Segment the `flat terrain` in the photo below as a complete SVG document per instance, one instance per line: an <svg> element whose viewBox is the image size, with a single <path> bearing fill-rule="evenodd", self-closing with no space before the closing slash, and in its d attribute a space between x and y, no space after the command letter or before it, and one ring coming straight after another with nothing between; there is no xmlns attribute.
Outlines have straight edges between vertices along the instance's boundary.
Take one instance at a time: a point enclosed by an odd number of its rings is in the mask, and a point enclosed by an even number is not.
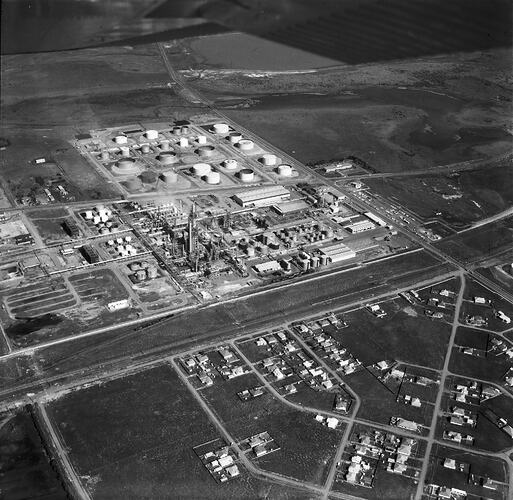
<svg viewBox="0 0 513 500"><path fill-rule="evenodd" d="M39 498L43 500L66 500L68 496L56 472L51 463L34 423L30 411L22 408L12 413L5 413L0 415L0 492L5 500L22 500L30 498Z"/></svg>

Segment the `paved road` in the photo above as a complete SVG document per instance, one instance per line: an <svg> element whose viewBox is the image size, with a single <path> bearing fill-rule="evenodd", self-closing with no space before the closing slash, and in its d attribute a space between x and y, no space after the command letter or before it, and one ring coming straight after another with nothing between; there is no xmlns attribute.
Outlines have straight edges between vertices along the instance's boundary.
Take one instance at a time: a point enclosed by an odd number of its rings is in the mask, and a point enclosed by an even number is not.
<svg viewBox="0 0 513 500"><path fill-rule="evenodd" d="M459 326L458 320L463 299L464 291L466 282L463 273L460 276L461 281L456 303L452 327L443 367L440 376L440 383L433 411L433 414L421 471L418 481L419 481L416 494L416 500L420 500L423 494L424 484L429 466L429 459L432 447L435 440L435 434L439 413L441 409L442 397L444 392L446 379L449 373L449 364L457 330Z"/></svg>

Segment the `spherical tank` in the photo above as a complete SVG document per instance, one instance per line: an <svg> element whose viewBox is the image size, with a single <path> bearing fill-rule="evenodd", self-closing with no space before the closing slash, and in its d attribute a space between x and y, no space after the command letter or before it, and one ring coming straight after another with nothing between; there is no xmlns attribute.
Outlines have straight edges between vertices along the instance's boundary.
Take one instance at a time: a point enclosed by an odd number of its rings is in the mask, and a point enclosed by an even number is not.
<svg viewBox="0 0 513 500"><path fill-rule="evenodd" d="M223 166L227 169L229 170L233 170L237 168L237 161L234 159L228 159L223 162Z"/></svg>
<svg viewBox="0 0 513 500"><path fill-rule="evenodd" d="M241 134L238 132L231 132L229 135L229 141L233 144L237 143L238 142L242 139L242 134Z"/></svg>
<svg viewBox="0 0 513 500"><path fill-rule="evenodd" d="M272 166L276 164L277 162L277 157L273 154L265 154L261 157L260 161L265 165L268 166Z"/></svg>
<svg viewBox="0 0 513 500"><path fill-rule="evenodd" d="M252 182L254 179L254 171L251 169L246 168L241 170L240 170L239 174L241 181L246 182Z"/></svg>
<svg viewBox="0 0 513 500"><path fill-rule="evenodd" d="M205 176L206 182L213 185L221 183L220 182L220 176L219 172L212 171Z"/></svg>
<svg viewBox="0 0 513 500"><path fill-rule="evenodd" d="M210 146L206 145L204 146L200 146L197 150L197 154L202 157L209 157L213 155L215 150L214 146Z"/></svg>
<svg viewBox="0 0 513 500"><path fill-rule="evenodd" d="M204 163L198 163L193 165L192 170L194 174L195 175L199 177L205 176L209 173L211 172L211 168L210 164Z"/></svg>
<svg viewBox="0 0 513 500"><path fill-rule="evenodd" d="M145 134L146 138L150 140L154 140L158 138L158 131L156 130L146 130Z"/></svg>
<svg viewBox="0 0 513 500"><path fill-rule="evenodd" d="M236 144L240 149L244 151L248 151L253 149L254 145L253 141L252 141L248 139L241 139L241 140L236 143Z"/></svg>
<svg viewBox="0 0 513 500"><path fill-rule="evenodd" d="M148 184L152 184L156 181L157 177L155 173L150 170L148 170L141 173L140 177L143 183Z"/></svg>
<svg viewBox="0 0 513 500"><path fill-rule="evenodd" d="M225 134L229 132L229 125L225 123L217 123L213 125L213 129L216 134Z"/></svg>
<svg viewBox="0 0 513 500"><path fill-rule="evenodd" d="M170 171L163 172L160 177L161 177L162 181L166 183L167 184L171 184L176 183L178 179L178 174L174 171L170 170Z"/></svg>
<svg viewBox="0 0 513 500"><path fill-rule="evenodd" d="M117 144L127 144L128 140L128 138L127 137L123 135L119 135L114 138L114 142Z"/></svg>
<svg viewBox="0 0 513 500"><path fill-rule="evenodd" d="M163 164L171 164L175 162L176 160L176 153L169 151L165 151L167 152L162 152L158 157L159 161Z"/></svg>
<svg viewBox="0 0 513 500"><path fill-rule="evenodd" d="M277 171L280 176L285 177L290 177L292 174L292 168L290 165L284 164L282 164L278 166Z"/></svg>

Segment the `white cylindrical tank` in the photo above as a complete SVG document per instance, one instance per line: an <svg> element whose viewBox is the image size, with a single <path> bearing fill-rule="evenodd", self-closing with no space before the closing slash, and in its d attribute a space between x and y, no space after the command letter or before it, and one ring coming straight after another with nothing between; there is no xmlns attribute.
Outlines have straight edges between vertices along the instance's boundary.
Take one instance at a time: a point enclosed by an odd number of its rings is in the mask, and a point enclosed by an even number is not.
<svg viewBox="0 0 513 500"><path fill-rule="evenodd" d="M164 172L161 174L161 178L165 184L172 184L177 182L178 180L178 176L176 172L174 171L166 171L168 172Z"/></svg>
<svg viewBox="0 0 513 500"><path fill-rule="evenodd" d="M223 166L227 169L229 170L233 170L237 168L237 161L234 159L228 159L223 162Z"/></svg>
<svg viewBox="0 0 513 500"><path fill-rule="evenodd" d="M120 154L124 157L129 157L130 155L130 151L129 147L125 146L121 146L123 147L120 147Z"/></svg>
<svg viewBox="0 0 513 500"><path fill-rule="evenodd" d="M283 177L290 177L292 174L292 168L290 165L284 164L282 164L278 166L277 171L278 175L282 176Z"/></svg>
<svg viewBox="0 0 513 500"><path fill-rule="evenodd" d="M91 210L86 210L85 213L85 218L86 220L90 220L93 219L93 211Z"/></svg>
<svg viewBox="0 0 513 500"><path fill-rule="evenodd" d="M242 134L241 134L238 132L231 132L229 135L229 141L233 144L237 143L238 142L242 139Z"/></svg>
<svg viewBox="0 0 513 500"><path fill-rule="evenodd" d="M240 169L239 175L242 182L252 182L254 179L254 172L252 169L246 168L241 170Z"/></svg>
<svg viewBox="0 0 513 500"><path fill-rule="evenodd" d="M158 137L158 131L156 130L146 130L145 135L147 139L152 140L156 140Z"/></svg>
<svg viewBox="0 0 513 500"><path fill-rule="evenodd" d="M159 161L163 164L171 164L175 162L177 158L175 153L170 151L166 151L161 153L158 157Z"/></svg>
<svg viewBox="0 0 513 500"><path fill-rule="evenodd" d="M272 166L276 164L277 162L277 157L273 154L264 154L261 159L261 161L264 165L268 166Z"/></svg>
<svg viewBox="0 0 513 500"><path fill-rule="evenodd" d="M101 159L104 160L108 160L110 159L110 155L108 151L105 150L101 152Z"/></svg>
<svg viewBox="0 0 513 500"><path fill-rule="evenodd" d="M197 138L197 143L203 145L207 143L207 137L203 135L199 135Z"/></svg>
<svg viewBox="0 0 513 500"><path fill-rule="evenodd" d="M141 147L141 152L145 154L150 152L150 148L149 144L142 144Z"/></svg>
<svg viewBox="0 0 513 500"><path fill-rule="evenodd" d="M201 177L205 176L209 173L211 172L211 165L207 163L196 163L198 164L194 164L192 168L194 175Z"/></svg>
<svg viewBox="0 0 513 500"><path fill-rule="evenodd" d="M248 139L241 139L241 140L236 143L236 144L241 150L246 151L252 150L254 146L254 142Z"/></svg>
<svg viewBox="0 0 513 500"><path fill-rule="evenodd" d="M220 176L219 172L213 171L212 171L206 175L205 178L206 182L213 185L221 183L220 182Z"/></svg>
<svg viewBox="0 0 513 500"><path fill-rule="evenodd" d="M225 123L217 123L213 125L213 131L217 134L225 134L229 132L229 125Z"/></svg>
<svg viewBox="0 0 513 500"><path fill-rule="evenodd" d="M114 138L114 142L117 144L127 144L128 140L128 138L124 135L119 135Z"/></svg>
<svg viewBox="0 0 513 500"><path fill-rule="evenodd" d="M160 147L161 151L169 151L170 147L170 145L169 141L163 141L160 143Z"/></svg>
<svg viewBox="0 0 513 500"><path fill-rule="evenodd" d="M187 138L183 137L181 137L179 143L180 147L187 147L189 146L189 142Z"/></svg>
<svg viewBox="0 0 513 500"><path fill-rule="evenodd" d="M101 220L100 216L96 215L93 218L93 223L96 225L100 223L101 221Z"/></svg>
<svg viewBox="0 0 513 500"><path fill-rule="evenodd" d="M213 155L215 151L215 150L214 146L204 145L197 148L197 154L202 157L209 157Z"/></svg>
<svg viewBox="0 0 513 500"><path fill-rule="evenodd" d="M108 243L107 241L108 246L114 246L114 241L112 240L108 240Z"/></svg>
<svg viewBox="0 0 513 500"><path fill-rule="evenodd" d="M130 157L119 160L116 165L119 170L122 171L130 171L134 168L135 164L135 160L131 158L128 158Z"/></svg>

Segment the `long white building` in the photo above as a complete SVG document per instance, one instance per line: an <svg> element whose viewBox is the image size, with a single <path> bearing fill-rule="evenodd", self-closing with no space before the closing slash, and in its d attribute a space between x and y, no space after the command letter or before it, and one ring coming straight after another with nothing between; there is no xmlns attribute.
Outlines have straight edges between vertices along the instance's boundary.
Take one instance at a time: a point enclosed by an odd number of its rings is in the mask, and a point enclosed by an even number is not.
<svg viewBox="0 0 513 500"><path fill-rule="evenodd" d="M240 192L234 195L233 198L237 203L243 207L259 207L273 205L286 200L290 198L290 193L285 187L278 185L273 186L269 186L253 190Z"/></svg>

